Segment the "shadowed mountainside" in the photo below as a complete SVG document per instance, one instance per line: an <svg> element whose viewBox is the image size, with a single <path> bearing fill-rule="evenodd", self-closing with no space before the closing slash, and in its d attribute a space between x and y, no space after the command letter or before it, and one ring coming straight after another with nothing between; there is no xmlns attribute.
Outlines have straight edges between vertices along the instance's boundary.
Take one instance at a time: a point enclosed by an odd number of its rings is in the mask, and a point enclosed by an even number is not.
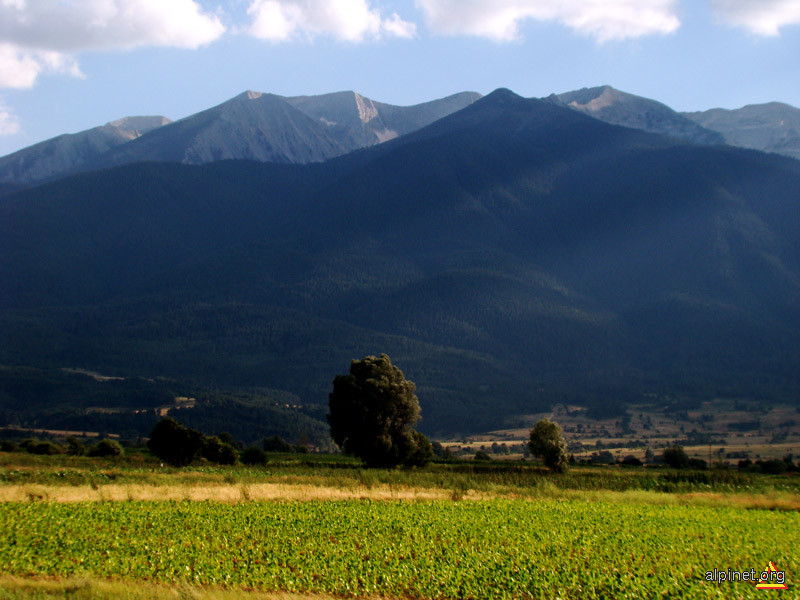
<svg viewBox="0 0 800 600"><path fill-rule="evenodd" d="M325 404L333 375L345 371L350 359L385 351L418 386L426 432L485 430L515 415L547 410L554 401L607 406L653 394L702 399L722 395L753 395L773 400L797 398L800 357L795 335L800 325L800 164L790 159L726 147L699 146L602 122L550 102L523 99L506 90L500 90L412 134L320 164L274 165L230 160L207 165L138 164L78 176L11 196L0 207L0 326L5 335L0 361L7 363L81 367L142 376L163 375L222 386L263 386L296 394L305 403Z"/></svg>

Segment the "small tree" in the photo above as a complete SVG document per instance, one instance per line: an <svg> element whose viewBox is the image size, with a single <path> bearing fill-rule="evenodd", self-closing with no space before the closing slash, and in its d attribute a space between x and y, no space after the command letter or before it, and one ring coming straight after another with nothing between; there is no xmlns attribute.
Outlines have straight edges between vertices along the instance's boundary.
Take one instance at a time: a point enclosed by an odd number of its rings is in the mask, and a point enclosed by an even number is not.
<svg viewBox="0 0 800 600"><path fill-rule="evenodd" d="M490 455L484 450L477 450L474 456L474 460L476 461L483 462L490 461L491 459Z"/></svg>
<svg viewBox="0 0 800 600"><path fill-rule="evenodd" d="M690 464L690 460L682 446L676 444L665 449L663 455L664 462L669 466L676 469L680 469L689 468Z"/></svg>
<svg viewBox="0 0 800 600"><path fill-rule="evenodd" d="M406 380L401 370L392 364L390 359L385 353L379 357L371 356L351 362L349 374L336 376L333 383L333 391L329 396L329 410L328 419L333 440L347 452L360 457L368 467L391 467L405 462L411 458L422 438L417 437L413 426L419 419L420 409L413 382Z"/></svg>
<svg viewBox="0 0 800 600"><path fill-rule="evenodd" d="M236 463L238 458L238 453L233 446L224 442L217 436L204 437L201 452L202 456L210 462L223 465L232 465Z"/></svg>
<svg viewBox="0 0 800 600"><path fill-rule="evenodd" d="M533 456L541 458L546 466L553 472L564 472L568 466L568 460L567 447L559 425L547 419L539 420L530 433L530 439L528 446Z"/></svg>
<svg viewBox="0 0 800 600"><path fill-rule="evenodd" d="M439 441L433 441L432 444L432 450L435 456L440 458L444 458L445 454L445 448Z"/></svg>
<svg viewBox="0 0 800 600"><path fill-rule="evenodd" d="M414 436L415 446L413 451L409 457L404 461L404 465L408 467L416 466L419 467L424 467L430 462L433 457L434 453L432 444L424 434L415 431Z"/></svg>

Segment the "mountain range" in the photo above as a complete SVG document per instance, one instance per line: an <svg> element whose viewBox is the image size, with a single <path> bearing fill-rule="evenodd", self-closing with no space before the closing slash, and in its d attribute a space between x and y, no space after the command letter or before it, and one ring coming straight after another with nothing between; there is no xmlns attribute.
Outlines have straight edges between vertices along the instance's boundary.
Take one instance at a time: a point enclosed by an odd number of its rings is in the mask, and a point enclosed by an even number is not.
<svg viewBox="0 0 800 600"><path fill-rule="evenodd" d="M161 378L224 389L268 388L323 416L331 380L355 358L386 351L417 385L426 432L444 434L490 429L565 401L611 412L645 398L692 403L719 396L795 402L800 389L800 221L800 162L789 158L611 124L570 107L564 99L525 99L502 89L407 134L323 161L289 161L139 162L76 175L7 195L0 203L0 364L46 368L77 367L122 376ZM242 110L279 100L263 96L233 99ZM44 424L21 405L8 419ZM117 147L144 145L147 137L176 126L178 121ZM399 130L387 113L374 131ZM280 99L287 114L296 107ZM223 429L226 411L216 415Z"/></svg>
<svg viewBox="0 0 800 600"><path fill-rule="evenodd" d="M781 154L800 159L800 111L795 107L781 103L774 102L760 105L749 105L737 110L714 109L702 112L684 113L686 117L706 128L712 129L723 135L725 142L731 145Z"/></svg>
<svg viewBox="0 0 800 600"><path fill-rule="evenodd" d="M165 117L127 117L87 131L59 136L0 158L0 194L71 174L137 162L164 161L198 164L231 159L294 163L319 162L407 134L465 107L481 97L479 93L465 92L414 106L403 107L377 102L351 91L312 96L287 97L248 91L219 105L173 123ZM659 133L698 144L725 144L800 158L800 110L781 103L747 106L737 110L712 109L704 112L680 113L659 102L614 89L609 85L551 95L546 99L609 123Z"/></svg>
<svg viewBox="0 0 800 600"><path fill-rule="evenodd" d="M466 92L414 106L401 107L375 102L354 92L288 98L270 94L248 91L212 108L174 122L164 117L130 117L76 134L59 136L0 158L0 184L19 185L107 167L145 161L166 161L195 164L231 159L297 163L319 162L411 132L474 102L480 94Z"/></svg>

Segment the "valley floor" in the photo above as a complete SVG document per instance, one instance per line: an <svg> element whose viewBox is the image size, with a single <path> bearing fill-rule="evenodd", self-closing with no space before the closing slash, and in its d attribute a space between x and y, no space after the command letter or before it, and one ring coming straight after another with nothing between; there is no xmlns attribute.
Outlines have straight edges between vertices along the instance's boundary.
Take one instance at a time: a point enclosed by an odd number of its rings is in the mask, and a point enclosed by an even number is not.
<svg viewBox="0 0 800 600"><path fill-rule="evenodd" d="M563 475L550 475L529 464L435 464L420 470L366 470L347 459L273 457L265 468L201 466L175 470L141 457L103 460L8 453L0 455L0 589L3 600L162 600L175 598L205 600L319 600L334 597L423 599L485 598L757 598L761 593L752 583L708 582L707 571L764 569L771 560L783 573L792 595L800 575L800 476L772 476L728 471L680 472L664 469L576 468Z"/></svg>

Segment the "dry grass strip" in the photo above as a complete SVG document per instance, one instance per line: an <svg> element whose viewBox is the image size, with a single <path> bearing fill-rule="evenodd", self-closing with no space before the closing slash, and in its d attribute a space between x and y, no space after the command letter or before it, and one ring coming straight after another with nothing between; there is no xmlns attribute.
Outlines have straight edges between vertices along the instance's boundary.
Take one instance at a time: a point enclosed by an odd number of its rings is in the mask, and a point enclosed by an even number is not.
<svg viewBox="0 0 800 600"><path fill-rule="evenodd" d="M347 486L338 487L301 483L208 483L163 485L159 484L109 484L98 485L66 486L31 484L16 484L0 485L0 502L19 502L50 501L54 502L133 501L212 501L232 504L251 501L326 501L360 499L388 501L481 500L499 498L544 499L544 498L594 502L616 502L658 505L675 504L762 510L800 511L800 494L791 492L739 493L723 493L703 492L679 494L640 490L617 491L560 489L554 486L526 490L522 493L507 491L454 490L446 488L421 488L395 485Z"/></svg>
<svg viewBox="0 0 800 600"><path fill-rule="evenodd" d="M378 486L327 487L318 485L269 483L247 484L179 485L107 484L96 486L61 486L33 484L0 486L0 502L52 501L57 502L115 501L213 501L231 503L247 501L322 501L358 499L421 501L451 499L454 491L446 489L429 489L382 485ZM498 496L470 490L463 492L459 499L475 500L492 498Z"/></svg>

